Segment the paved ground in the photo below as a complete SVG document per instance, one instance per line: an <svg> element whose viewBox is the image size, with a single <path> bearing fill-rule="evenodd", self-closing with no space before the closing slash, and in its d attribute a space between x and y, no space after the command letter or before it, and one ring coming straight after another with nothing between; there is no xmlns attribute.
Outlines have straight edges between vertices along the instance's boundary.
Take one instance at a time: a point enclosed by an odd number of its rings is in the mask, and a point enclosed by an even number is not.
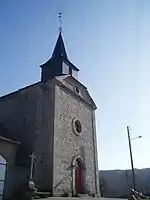
<svg viewBox="0 0 150 200"><path fill-rule="evenodd" d="M81 198L77 197L51 197L47 198L39 199L41 200L115 200L115 198L98 198L84 197L79 197ZM125 199L120 199L116 198L116 200L127 200Z"/></svg>

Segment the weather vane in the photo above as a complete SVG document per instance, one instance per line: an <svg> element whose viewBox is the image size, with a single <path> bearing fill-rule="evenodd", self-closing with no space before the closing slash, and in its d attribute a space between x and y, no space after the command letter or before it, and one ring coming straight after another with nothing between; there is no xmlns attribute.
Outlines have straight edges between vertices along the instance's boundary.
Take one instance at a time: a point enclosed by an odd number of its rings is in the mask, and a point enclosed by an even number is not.
<svg viewBox="0 0 150 200"><path fill-rule="evenodd" d="M62 31L62 27L63 29L62 24L62 13L58 13L59 23L59 31L61 34Z"/></svg>

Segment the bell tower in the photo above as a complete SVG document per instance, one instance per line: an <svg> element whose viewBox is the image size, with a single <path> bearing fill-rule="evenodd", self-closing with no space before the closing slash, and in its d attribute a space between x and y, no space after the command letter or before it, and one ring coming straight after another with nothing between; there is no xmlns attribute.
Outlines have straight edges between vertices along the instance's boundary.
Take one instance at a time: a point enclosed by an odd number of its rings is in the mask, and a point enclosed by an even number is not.
<svg viewBox="0 0 150 200"><path fill-rule="evenodd" d="M42 69L41 78L41 82L45 82L46 81L54 78L57 76L66 75L70 75L77 79L78 79L78 73L79 69L75 66L70 61L68 58L65 47L64 42L62 36L62 13L59 13L59 20L60 24L59 29L59 35L54 49L51 57L48 61L40 66Z"/></svg>
<svg viewBox="0 0 150 200"><path fill-rule="evenodd" d="M75 66L73 65L71 61L69 61L66 51L61 32L59 32L59 34L54 50L51 58L45 63L40 66L42 69L41 77L41 81L44 82L51 79L55 78L57 76L66 75L70 75L77 79L78 79L78 73L79 69Z"/></svg>
<svg viewBox="0 0 150 200"><path fill-rule="evenodd" d="M88 196L99 195L99 179L97 155L96 127L95 122L95 114L96 106L87 89L78 79L78 75L79 69L69 60L62 35L62 27L60 26L58 38L51 57L49 60L40 66L42 70L41 77L41 88L40 99L44 115L42 115L40 119L45 122L43 126L39 128L39 142L44 141L44 146L47 157L46 162L48 163L42 171L40 166L36 165L37 171L37 178L39 178L39 169L40 171L40 176L43 173L45 188L51 191L54 196L60 196L71 193L75 196L82 194L90 194ZM39 184L43 185L43 182L39 180ZM46 138L43 137L45 133ZM48 137L50 138L48 142Z"/></svg>

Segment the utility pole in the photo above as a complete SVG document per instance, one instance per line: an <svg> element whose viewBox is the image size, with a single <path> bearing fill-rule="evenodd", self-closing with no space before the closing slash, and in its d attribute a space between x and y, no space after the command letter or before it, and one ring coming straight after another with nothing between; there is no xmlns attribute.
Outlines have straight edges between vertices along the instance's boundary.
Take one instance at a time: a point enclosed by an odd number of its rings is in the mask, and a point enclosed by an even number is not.
<svg viewBox="0 0 150 200"><path fill-rule="evenodd" d="M129 145L130 156L131 162L132 176L133 188L135 191L135 174L133 162L132 150L131 143L130 133L129 126L127 126L128 139Z"/></svg>

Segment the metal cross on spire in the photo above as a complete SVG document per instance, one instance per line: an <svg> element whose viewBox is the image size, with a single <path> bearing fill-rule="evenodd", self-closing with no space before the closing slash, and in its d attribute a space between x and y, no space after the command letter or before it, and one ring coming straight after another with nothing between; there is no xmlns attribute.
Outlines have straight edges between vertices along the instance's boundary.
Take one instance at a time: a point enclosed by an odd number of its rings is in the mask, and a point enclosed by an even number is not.
<svg viewBox="0 0 150 200"><path fill-rule="evenodd" d="M62 25L62 13L58 13L59 23L59 31L61 34L63 26Z"/></svg>

